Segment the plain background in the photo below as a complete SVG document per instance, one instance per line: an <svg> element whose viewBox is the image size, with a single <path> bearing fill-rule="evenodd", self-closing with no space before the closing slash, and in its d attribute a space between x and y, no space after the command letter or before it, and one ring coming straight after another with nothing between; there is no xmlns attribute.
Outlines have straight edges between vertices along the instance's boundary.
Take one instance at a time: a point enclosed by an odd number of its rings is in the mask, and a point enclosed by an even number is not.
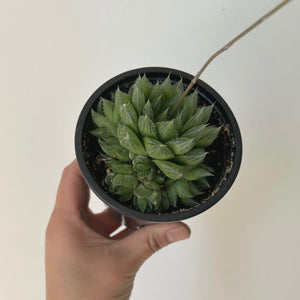
<svg viewBox="0 0 300 300"><path fill-rule="evenodd" d="M62 170L75 156L73 141L76 122L83 105L94 90L113 76L131 69L147 66L159 66L175 68L195 74L209 56L262 15L280 2L276 0L190 0L180 1L154 0L150 1L132 0L68 0L62 1L20 0L0 1L0 99L1 103L0 118L0 181L1 185L0 228L0 299L43 299L45 295L44 272L44 233L53 205ZM300 4L297 0L290 4L221 56L207 69L202 78L222 95L232 109L240 125L244 147L243 163L236 182L228 194L215 206L205 213L187 221L192 229L192 237L187 241L172 245L160 251L147 261L138 274L131 300L169 299L250 300L299 299L300 295L300 236L299 157L300 141L299 58ZM102 211L103 205L93 194L90 204L94 211Z"/></svg>

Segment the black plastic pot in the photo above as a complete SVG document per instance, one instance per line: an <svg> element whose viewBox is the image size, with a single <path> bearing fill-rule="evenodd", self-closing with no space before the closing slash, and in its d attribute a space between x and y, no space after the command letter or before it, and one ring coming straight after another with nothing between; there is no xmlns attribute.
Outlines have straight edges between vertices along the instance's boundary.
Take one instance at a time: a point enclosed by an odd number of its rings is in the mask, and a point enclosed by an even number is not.
<svg viewBox="0 0 300 300"><path fill-rule="evenodd" d="M200 80L197 81L191 92L198 88L199 98L199 105L216 103L210 121L211 124L217 126L223 125L217 139L207 150L211 150L206 159L207 164L215 169L215 176L210 178L210 182L211 188L205 193L195 198L200 204L196 207L187 209L183 207L176 211L172 211L162 214L148 214L137 211L128 207L114 199L114 195L110 195L101 185L106 174L105 169L103 164L99 163L99 146L96 138L89 134L88 131L94 128L91 118L91 108L96 109L97 104L100 96L109 99L111 92L114 92L118 87L124 91L128 91L129 87L134 83L138 76L145 74L150 81L154 83L158 80L163 81L170 73L170 78L173 83L182 79L185 89L193 78L190 74L181 71L168 68L154 67L150 67L132 70L121 74L113 78L102 85L94 92L85 105L82 110L77 124L75 136L75 146L77 159L84 178L90 187L99 198L110 207L126 217L138 221L134 224L144 224L148 222L169 222L187 219L203 212L211 207L215 204L225 195L232 185L238 173L240 167L242 155L242 142L239 128L235 118L229 107L223 99L217 92L204 82Z"/></svg>

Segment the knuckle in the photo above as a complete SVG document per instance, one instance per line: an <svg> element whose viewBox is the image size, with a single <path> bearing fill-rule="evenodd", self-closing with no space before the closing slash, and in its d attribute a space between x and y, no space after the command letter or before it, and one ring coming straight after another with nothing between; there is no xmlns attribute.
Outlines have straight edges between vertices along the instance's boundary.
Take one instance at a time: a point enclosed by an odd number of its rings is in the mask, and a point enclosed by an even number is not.
<svg viewBox="0 0 300 300"><path fill-rule="evenodd" d="M147 239L147 242L149 249L150 250L152 254L156 252L162 248L166 245L166 242L164 241L162 237L157 236L153 234L150 234Z"/></svg>

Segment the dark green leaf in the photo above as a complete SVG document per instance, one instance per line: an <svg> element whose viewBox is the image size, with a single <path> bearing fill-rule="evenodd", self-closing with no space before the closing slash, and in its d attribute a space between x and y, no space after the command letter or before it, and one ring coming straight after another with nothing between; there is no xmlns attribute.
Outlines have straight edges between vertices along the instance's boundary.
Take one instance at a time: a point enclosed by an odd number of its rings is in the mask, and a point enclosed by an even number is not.
<svg viewBox="0 0 300 300"><path fill-rule="evenodd" d="M162 185L163 184L165 180L164 177L158 174L156 174L154 178L152 179L160 185Z"/></svg>
<svg viewBox="0 0 300 300"><path fill-rule="evenodd" d="M144 155L146 154L143 145L136 135L133 130L130 129L130 128L123 124L119 124L117 133L121 145L129 151L138 154Z"/></svg>
<svg viewBox="0 0 300 300"><path fill-rule="evenodd" d="M158 140L146 137L143 139L146 151L149 156L156 159L170 159L174 157L174 156L171 150L165 145L159 141Z"/></svg>
<svg viewBox="0 0 300 300"><path fill-rule="evenodd" d="M157 131L159 140L164 143L168 141L177 137L177 130L175 129L175 125L174 120L170 121L159 122L155 124L156 126Z"/></svg>
<svg viewBox="0 0 300 300"><path fill-rule="evenodd" d="M179 198L180 202L186 206L190 207L194 207L198 205L199 205L199 203L191 198L180 198L180 200Z"/></svg>
<svg viewBox="0 0 300 300"><path fill-rule="evenodd" d="M183 128L183 132L184 132L192 128L193 127L200 125L203 125L207 123L210 117L213 107L213 105L209 105L211 106L207 106L200 108L198 108L193 116L184 124Z"/></svg>
<svg viewBox="0 0 300 300"><path fill-rule="evenodd" d="M106 138L112 137L111 133L104 127L99 127L101 128L97 128L88 132L92 133L91 134L97 137Z"/></svg>
<svg viewBox="0 0 300 300"><path fill-rule="evenodd" d="M181 137L167 142L166 144L172 151L175 155L181 155L186 153L192 149L194 147L195 143L193 138L189 138Z"/></svg>
<svg viewBox="0 0 300 300"><path fill-rule="evenodd" d="M183 176L184 168L184 167L169 161L153 160L153 161L157 166L164 174L166 176L171 179L176 180L182 177Z"/></svg>
<svg viewBox="0 0 300 300"><path fill-rule="evenodd" d="M181 164L193 166L196 166L203 162L207 153L201 148L196 148L192 150L183 155L175 157L175 161Z"/></svg>
<svg viewBox="0 0 300 300"><path fill-rule="evenodd" d="M130 160L128 150L124 149L120 144L109 144L105 142L99 138L98 140L99 144L104 152L110 157L119 159L120 160L126 162Z"/></svg>
<svg viewBox="0 0 300 300"><path fill-rule="evenodd" d="M115 173L130 174L134 173L133 172L133 168L131 164L127 164L119 161L113 160L109 160L111 161L106 161L106 163L107 167Z"/></svg>
<svg viewBox="0 0 300 300"><path fill-rule="evenodd" d="M126 202L132 199L133 195L133 193L130 193L121 195L120 196L119 200L122 202Z"/></svg>
<svg viewBox="0 0 300 300"><path fill-rule="evenodd" d="M148 199L147 198L137 197L137 204L139 208L139 209L141 212L145 212L145 210L147 206Z"/></svg>
<svg viewBox="0 0 300 300"><path fill-rule="evenodd" d="M168 111L169 109L168 108L161 113L155 118L155 122L157 122L166 121L168 116Z"/></svg>
<svg viewBox="0 0 300 300"><path fill-rule="evenodd" d="M145 74L141 78L140 75L136 81L135 85L140 89L145 96L146 100L148 98L153 88L153 86L147 78Z"/></svg>
<svg viewBox="0 0 300 300"><path fill-rule="evenodd" d="M159 184L154 181L145 181L144 184L146 187L152 190L160 190L161 188Z"/></svg>
<svg viewBox="0 0 300 300"><path fill-rule="evenodd" d="M188 198L193 196L191 191L189 183L187 181L183 179L180 179L175 181L173 186L174 186L176 193L180 198Z"/></svg>
<svg viewBox="0 0 300 300"><path fill-rule="evenodd" d="M119 174L121 173L117 174L116 175L113 180L112 185L114 193L119 194L124 194L129 193L133 190L134 190L138 183L136 176L129 174Z"/></svg>
<svg viewBox="0 0 300 300"><path fill-rule="evenodd" d="M185 98L182 103L184 108L186 109L186 114L187 114L186 118L188 118L185 120L189 120L191 118L195 111L197 106L197 100L198 92L196 89L193 93Z"/></svg>
<svg viewBox="0 0 300 300"><path fill-rule="evenodd" d="M115 107L120 110L120 109L124 103L125 104L126 104L130 102L130 100L131 100L129 95L123 92L118 88L115 94Z"/></svg>
<svg viewBox="0 0 300 300"><path fill-rule="evenodd" d="M148 115L143 116L143 115L139 117L138 126L138 128L142 136L145 137L157 138L157 135L156 128L153 122Z"/></svg>
<svg viewBox="0 0 300 300"><path fill-rule="evenodd" d="M183 82L182 79L181 80L177 82L177 83L173 85L173 91L174 89L173 93L176 95L177 94L181 96L184 92Z"/></svg>
<svg viewBox="0 0 300 300"><path fill-rule="evenodd" d="M208 176L212 176L214 174L212 174L206 170L200 167L186 171L183 175L183 177L187 180L191 181L200 179Z"/></svg>
<svg viewBox="0 0 300 300"><path fill-rule="evenodd" d="M195 196L202 194L202 193L196 186L193 182L189 181L188 184L189 182L190 190L192 195Z"/></svg>
<svg viewBox="0 0 300 300"><path fill-rule="evenodd" d="M156 98L152 100L151 99L151 104L153 111L154 115L156 115L160 112L162 104L161 101L161 96L160 96Z"/></svg>
<svg viewBox="0 0 300 300"><path fill-rule="evenodd" d="M168 198L170 202L171 206L176 207L177 207L177 194L175 189L173 185L170 185L170 186L166 188L166 192L168 196Z"/></svg>
<svg viewBox="0 0 300 300"><path fill-rule="evenodd" d="M150 159L146 156L141 155L137 155L134 159L133 162L133 166L134 166L138 164L142 164L147 165L150 169L153 165L152 160Z"/></svg>
<svg viewBox="0 0 300 300"><path fill-rule="evenodd" d="M143 112L144 115L148 115L153 121L153 112L151 104L149 100L148 100L146 104L144 105Z"/></svg>
<svg viewBox="0 0 300 300"><path fill-rule="evenodd" d="M216 139L221 128L221 127L216 128L216 127L211 126L207 126L204 131L200 139L199 138L196 144L197 147L202 147L204 148L212 144L215 140Z"/></svg>
<svg viewBox="0 0 300 300"><path fill-rule="evenodd" d="M123 104L120 109L120 113L121 119L125 125L129 126L130 128L136 132L137 132L137 127L138 117L136 112L132 104L130 103L126 103L128 104Z"/></svg>
<svg viewBox="0 0 300 300"><path fill-rule="evenodd" d="M207 179L206 178L202 178L202 179L195 181L195 184L200 191L210 188L210 185Z"/></svg>
<svg viewBox="0 0 300 300"><path fill-rule="evenodd" d="M168 77L160 84L161 92L162 90L163 99L168 99L173 97L174 96L173 89L170 78L170 75L168 75Z"/></svg>
<svg viewBox="0 0 300 300"><path fill-rule="evenodd" d="M133 192L135 196L140 197L148 197L152 194L152 190L148 188L142 183L140 183L134 190Z"/></svg>
<svg viewBox="0 0 300 300"><path fill-rule="evenodd" d="M100 99L97 105L97 110L96 108L97 113L104 114L103 105L103 101L102 103L103 99L104 98L100 98Z"/></svg>
<svg viewBox="0 0 300 300"><path fill-rule="evenodd" d="M98 113L92 109L91 112L92 121L95 122L93 123L99 127L106 127L108 123L107 120L104 115L103 115L99 113Z"/></svg>
<svg viewBox="0 0 300 300"><path fill-rule="evenodd" d="M111 172L110 173L106 175L105 179L105 183L109 186L112 185L113 180L115 176L115 174Z"/></svg>
<svg viewBox="0 0 300 300"><path fill-rule="evenodd" d="M114 103L111 102L111 101L104 99L102 99L104 115L106 116L109 121L113 122L114 120L114 112L113 114L114 108Z"/></svg>
<svg viewBox="0 0 300 300"><path fill-rule="evenodd" d="M145 104L145 97L144 95L136 85L135 88L133 90L132 102L139 116L140 115L141 115L143 111L143 108Z"/></svg>
<svg viewBox="0 0 300 300"><path fill-rule="evenodd" d="M160 85L158 81L157 81L155 85L154 85L152 90L149 96L149 100L152 101L155 99L160 97L161 99L162 94L162 90Z"/></svg>
<svg viewBox="0 0 300 300"><path fill-rule="evenodd" d="M156 173L156 169L151 168L150 170L144 178L144 179L149 180L153 180L155 177Z"/></svg>
<svg viewBox="0 0 300 300"><path fill-rule="evenodd" d="M162 202L162 206L164 210L167 210L170 206L170 204L167 193L163 190L161 192Z"/></svg>
<svg viewBox="0 0 300 300"><path fill-rule="evenodd" d="M199 140L202 136L204 132L207 125L198 125L200 126L196 126L188 130L181 135L183 137L191 138L195 138L195 141Z"/></svg>
<svg viewBox="0 0 300 300"><path fill-rule="evenodd" d="M153 191L151 195L148 199L149 202L157 208L160 206L161 202L161 192L159 191Z"/></svg>
<svg viewBox="0 0 300 300"><path fill-rule="evenodd" d="M129 156L132 161L134 160L137 155L137 154L130 152L129 151Z"/></svg>

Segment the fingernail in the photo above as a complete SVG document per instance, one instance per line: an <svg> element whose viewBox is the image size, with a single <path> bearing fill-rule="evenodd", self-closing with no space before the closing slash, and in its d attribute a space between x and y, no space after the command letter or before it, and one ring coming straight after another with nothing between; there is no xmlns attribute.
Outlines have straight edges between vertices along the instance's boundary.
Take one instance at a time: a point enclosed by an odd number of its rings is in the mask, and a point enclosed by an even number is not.
<svg viewBox="0 0 300 300"><path fill-rule="evenodd" d="M190 234L187 229L182 226L181 226L174 228L168 231L166 234L167 239L169 243L171 243L175 242L189 238Z"/></svg>

